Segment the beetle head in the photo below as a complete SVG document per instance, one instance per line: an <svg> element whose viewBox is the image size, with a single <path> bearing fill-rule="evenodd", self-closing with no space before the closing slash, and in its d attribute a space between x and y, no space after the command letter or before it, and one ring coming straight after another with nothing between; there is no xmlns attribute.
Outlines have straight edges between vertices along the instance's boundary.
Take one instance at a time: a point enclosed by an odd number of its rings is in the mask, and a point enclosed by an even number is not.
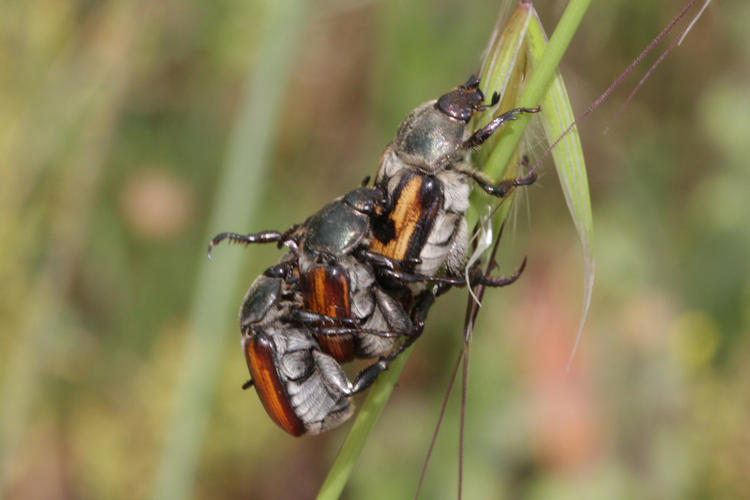
<svg viewBox="0 0 750 500"><path fill-rule="evenodd" d="M377 187L365 187L363 186L348 193L344 196L344 202L358 212L368 215L372 215L379 209L384 209L390 205L390 195L382 189Z"/></svg>
<svg viewBox="0 0 750 500"><path fill-rule="evenodd" d="M484 95L479 88L479 81L473 74L466 83L445 94L438 99L436 105L437 109L443 113L455 119L468 123L474 113L487 108L483 105ZM490 106L496 104L499 100L499 96L494 92Z"/></svg>

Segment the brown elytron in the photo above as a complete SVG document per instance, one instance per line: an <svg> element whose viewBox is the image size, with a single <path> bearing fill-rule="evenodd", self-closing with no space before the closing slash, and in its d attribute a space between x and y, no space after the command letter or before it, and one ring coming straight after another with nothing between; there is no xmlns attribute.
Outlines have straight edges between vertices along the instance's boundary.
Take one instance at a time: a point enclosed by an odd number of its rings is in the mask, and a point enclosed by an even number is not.
<svg viewBox="0 0 750 500"><path fill-rule="evenodd" d="M395 205L387 216L389 221L376 223L374 229L374 237L370 245L371 250L394 260L405 260L409 258L417 258L429 235L437 212L442 203L442 194L438 185L431 177L415 174L405 175L393 195Z"/></svg>
<svg viewBox="0 0 750 500"><path fill-rule="evenodd" d="M305 427L295 413L289 402L289 398L285 391L277 373L274 361L274 348L272 340L266 334L260 333L245 343L245 355L254 385L261 401L269 416L283 429L294 436L301 436L305 431Z"/></svg>
<svg viewBox="0 0 750 500"><path fill-rule="evenodd" d="M330 265L317 265L311 268L303 275L300 283L303 294L305 308L316 313L333 318L351 318L350 310L348 280L345 272L340 266ZM335 335L315 334L322 350L328 353L339 362L351 361L354 357L354 340L352 334L339 334Z"/></svg>

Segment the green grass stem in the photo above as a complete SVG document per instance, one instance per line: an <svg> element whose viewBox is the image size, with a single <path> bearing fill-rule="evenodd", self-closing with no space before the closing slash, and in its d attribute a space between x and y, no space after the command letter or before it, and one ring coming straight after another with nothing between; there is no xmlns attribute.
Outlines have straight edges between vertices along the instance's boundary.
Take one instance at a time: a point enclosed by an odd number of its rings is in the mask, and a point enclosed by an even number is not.
<svg viewBox="0 0 750 500"><path fill-rule="evenodd" d="M592 0L570 0L544 52L543 56L522 92L516 105L520 107L535 107L541 102L554 78L561 59L568 47L589 5ZM530 118L529 114L520 114L518 119L506 126L486 164L485 171L491 178L498 179L509 162L519 143Z"/></svg>

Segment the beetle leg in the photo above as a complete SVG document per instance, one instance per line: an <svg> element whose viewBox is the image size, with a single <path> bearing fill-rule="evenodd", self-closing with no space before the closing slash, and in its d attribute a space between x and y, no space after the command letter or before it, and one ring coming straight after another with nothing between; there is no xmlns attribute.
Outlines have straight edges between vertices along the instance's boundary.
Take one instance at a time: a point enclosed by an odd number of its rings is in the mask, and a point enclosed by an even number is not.
<svg viewBox="0 0 750 500"><path fill-rule="evenodd" d="M540 107L532 108L526 108L522 107L510 110L498 116L492 120L484 127L475 131L462 145L460 149L467 150L474 149L482 144L496 131L503 125L509 121L518 119L517 115L524 113L536 113L540 111Z"/></svg>
<svg viewBox="0 0 750 500"><path fill-rule="evenodd" d="M352 385L349 395L356 394L366 389L373 384L379 375L388 368L390 361L382 358L367 367L358 374Z"/></svg>
<svg viewBox="0 0 750 500"><path fill-rule="evenodd" d="M524 113L536 113L540 111L541 107L531 108L525 108L523 107L510 110L498 116L492 120L484 127L476 131L458 147L456 151L447 154L437 160L437 164L438 168L444 168L462 159L466 152L470 151L479 147L503 125L510 121L517 119L519 114Z"/></svg>
<svg viewBox="0 0 750 500"><path fill-rule="evenodd" d="M327 385L334 390L345 396L349 396L353 394L352 389L352 384L338 362L331 356L314 349L312 356L317 369Z"/></svg>
<svg viewBox="0 0 750 500"><path fill-rule="evenodd" d="M384 269L380 272L389 278L405 283L428 282L453 286L465 286L466 282L463 278L459 277L437 276L430 276L414 273L403 272L390 269Z"/></svg>
<svg viewBox="0 0 750 500"><path fill-rule="evenodd" d="M387 370L391 362L397 358L405 349L413 343L408 341L403 343L395 350L395 351L387 356L381 358L367 367L359 373L352 384L351 394L355 394L364 390L374 383L378 376L383 372Z"/></svg>
<svg viewBox="0 0 750 500"><path fill-rule="evenodd" d="M476 277L472 277L472 286L480 284L485 286L494 287L500 287L509 285L515 282L523 272L528 259L524 258L520 266L515 272L508 276L492 277L479 273Z"/></svg>
<svg viewBox="0 0 750 500"><path fill-rule="evenodd" d="M436 295L440 295L452 287L462 287L466 286L466 281L463 277L437 276L428 276L383 269L382 273L390 278L406 283L426 281L441 285ZM519 278L525 267L526 263L525 258L519 269L509 276L493 277L482 274L477 268L477 272L471 273L474 275L471 279L472 286L480 284L491 287L502 287L513 283Z"/></svg>
<svg viewBox="0 0 750 500"><path fill-rule="evenodd" d="M419 265L422 261L418 258L410 258L402 260L394 259L373 251L363 247L356 251L356 256L358 260L369 263L377 267L393 270L404 264L411 266Z"/></svg>
<svg viewBox="0 0 750 500"><path fill-rule="evenodd" d="M423 332L427 314L434 302L436 295L429 291L424 291L416 297L414 307L413 305L410 317L412 325L409 331L401 333L407 338L396 350L385 358L390 362L413 343Z"/></svg>
<svg viewBox="0 0 750 500"><path fill-rule="evenodd" d="M372 264L378 267L389 269L393 269L397 267L397 261L393 259L376 252L374 252L364 247L360 247L356 252L355 256L358 260Z"/></svg>
<svg viewBox="0 0 750 500"><path fill-rule="evenodd" d="M381 373L388 369L390 363L394 360L411 345L421 334L424 328L424 324L427 313L434 302L434 295L429 292L424 292L418 296L417 301L412 311L412 319L414 326L407 338L396 350L387 356L381 358L367 367L361 372L357 376L352 385L352 390L351 394L355 394L364 390L374 383L374 382Z"/></svg>
<svg viewBox="0 0 750 500"><path fill-rule="evenodd" d="M317 334L323 336L335 336L355 334L369 334L387 338L392 338L406 335L410 332L398 331L386 331L356 327L338 326L322 327L324 326L314 326L310 329Z"/></svg>
<svg viewBox="0 0 750 500"><path fill-rule="evenodd" d="M502 180L496 184L487 176L482 172L472 168L458 168L457 170L468 176L473 180L486 192L490 195L502 198L508 195L515 187L533 184L537 178L536 172L530 172L527 174L514 178ZM528 167L529 161L528 157L524 155L521 160L520 165L523 167Z"/></svg>
<svg viewBox="0 0 750 500"><path fill-rule="evenodd" d="M242 385L242 390L245 390L249 388L254 385L254 381L255 380L251 379L247 381Z"/></svg>
<svg viewBox="0 0 750 500"><path fill-rule="evenodd" d="M415 305L413 306L411 315L415 333L411 336L415 337L409 342L413 343L423 330L426 317L435 300L435 294L428 291L423 292L417 297Z"/></svg>
<svg viewBox="0 0 750 500"><path fill-rule="evenodd" d="M537 178L536 172L531 172L525 175L510 179L503 180L496 184L488 183L483 175L476 175L470 174L472 177L483 190L490 195L502 198L508 195L515 187L533 184Z"/></svg>
<svg viewBox="0 0 750 500"><path fill-rule="evenodd" d="M436 287L433 292L436 298L437 297L442 295L451 289L453 285L451 285L443 283L438 283Z"/></svg>
<svg viewBox="0 0 750 500"><path fill-rule="evenodd" d="M434 300L433 294L426 292L418 296L416 305L412 309L411 317L407 316L397 301L393 300L388 294L376 292L378 306L385 317L390 318L389 325L390 330L383 330L364 328L356 326L313 326L309 327L318 335L329 336L368 334L386 338L403 336L409 339L418 337L423 329L427 310ZM406 344L411 344L414 340L407 340Z"/></svg>
<svg viewBox="0 0 750 500"><path fill-rule="evenodd" d="M313 323L321 323L333 325L337 324L346 325L356 329L358 322L356 319L344 317L339 318L325 315L304 309L295 308L291 313L291 320L304 324Z"/></svg>
<svg viewBox="0 0 750 500"><path fill-rule="evenodd" d="M378 287L374 287L372 291L376 306L378 310L384 319L389 330L403 332L404 335L409 335L413 328L413 325L401 302L394 296L386 292Z"/></svg>
<svg viewBox="0 0 750 500"><path fill-rule="evenodd" d="M209 242L208 249L208 256L210 260L213 248L221 242L228 239L231 242L244 244L278 242L284 241L285 237L287 240L289 231L283 234L276 231L263 231L258 233L243 234L228 232L221 233L217 235Z"/></svg>

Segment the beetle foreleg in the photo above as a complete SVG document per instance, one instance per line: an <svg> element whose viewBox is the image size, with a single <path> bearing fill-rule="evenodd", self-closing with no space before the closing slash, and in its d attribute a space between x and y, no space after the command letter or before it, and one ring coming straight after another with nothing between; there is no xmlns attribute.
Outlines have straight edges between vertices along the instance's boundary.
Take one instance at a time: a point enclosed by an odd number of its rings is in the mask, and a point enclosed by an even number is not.
<svg viewBox="0 0 750 500"><path fill-rule="evenodd" d="M265 231L257 233L243 234L228 232L221 233L217 235L209 242L208 249L208 256L210 260L213 248L221 242L228 239L231 242L245 244L259 243L280 242L287 240L291 229L283 234L276 231Z"/></svg>
<svg viewBox="0 0 750 500"><path fill-rule="evenodd" d="M540 111L540 107L532 108L526 108L522 107L510 110L498 116L492 120L484 127L475 131L462 145L460 149L467 150L475 149L485 142L489 137L503 125L509 121L517 119L519 114L524 113L536 113Z"/></svg>
<svg viewBox="0 0 750 500"><path fill-rule="evenodd" d="M473 150L479 147L487 140L503 125L510 121L518 119L519 113L536 113L540 111L541 107L531 108L522 108L524 107L510 110L496 117L485 126L477 130L454 151L438 159L436 163L438 168L444 168L459 161L464 157L465 153Z"/></svg>

